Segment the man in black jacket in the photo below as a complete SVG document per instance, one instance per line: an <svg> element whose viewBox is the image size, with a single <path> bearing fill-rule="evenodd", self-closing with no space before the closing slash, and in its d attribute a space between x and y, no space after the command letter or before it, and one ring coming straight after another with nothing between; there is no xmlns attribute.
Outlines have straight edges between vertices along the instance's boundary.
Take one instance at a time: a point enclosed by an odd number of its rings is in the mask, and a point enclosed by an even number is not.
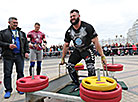
<svg viewBox="0 0 138 102"><path fill-rule="evenodd" d="M13 17L10 17L8 22L9 24L8 28L0 31L0 47L2 47L2 54L4 66L4 85L6 90L4 91L6 92L4 96L4 98L9 98L11 96L12 88L11 81L11 77L13 66L14 62L16 66L17 78L18 79L22 77L24 77L23 69L24 67L24 57L28 58L29 54L28 55L29 51L28 42L26 36L26 34L20 30L22 29L18 27L18 23L17 18ZM19 94L23 94L23 92L18 91Z"/></svg>

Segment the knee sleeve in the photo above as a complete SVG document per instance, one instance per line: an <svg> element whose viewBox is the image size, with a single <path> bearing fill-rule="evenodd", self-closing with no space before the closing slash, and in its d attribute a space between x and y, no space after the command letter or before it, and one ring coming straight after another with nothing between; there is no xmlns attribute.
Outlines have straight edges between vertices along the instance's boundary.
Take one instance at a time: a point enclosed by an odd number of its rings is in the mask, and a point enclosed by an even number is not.
<svg viewBox="0 0 138 102"><path fill-rule="evenodd" d="M74 64L68 63L67 66L68 71L71 73L75 72L75 67L74 69L75 65Z"/></svg>
<svg viewBox="0 0 138 102"><path fill-rule="evenodd" d="M94 64L92 63L87 63L88 75L89 76L96 76Z"/></svg>
<svg viewBox="0 0 138 102"><path fill-rule="evenodd" d="M30 62L30 70L29 68L30 77L32 74L32 67L36 66L35 65L35 62Z"/></svg>
<svg viewBox="0 0 138 102"><path fill-rule="evenodd" d="M37 75L40 75L41 69L41 62L43 61L37 61Z"/></svg>
<svg viewBox="0 0 138 102"><path fill-rule="evenodd" d="M35 62L30 62L30 67L34 67L35 66Z"/></svg>
<svg viewBox="0 0 138 102"><path fill-rule="evenodd" d="M41 68L39 67L41 67L41 62L43 61L37 61L37 67Z"/></svg>
<svg viewBox="0 0 138 102"><path fill-rule="evenodd" d="M67 67L69 74L73 81L76 85L80 85L79 84L78 76L74 67L75 67L75 65L70 63L68 63Z"/></svg>

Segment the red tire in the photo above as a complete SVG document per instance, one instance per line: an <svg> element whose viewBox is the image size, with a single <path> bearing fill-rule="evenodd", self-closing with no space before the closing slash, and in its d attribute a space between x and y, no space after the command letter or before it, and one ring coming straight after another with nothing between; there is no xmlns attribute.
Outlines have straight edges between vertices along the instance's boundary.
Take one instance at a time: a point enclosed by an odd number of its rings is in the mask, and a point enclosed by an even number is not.
<svg viewBox="0 0 138 102"><path fill-rule="evenodd" d="M75 68L84 68L84 65L78 65L80 66L75 66Z"/></svg>
<svg viewBox="0 0 138 102"><path fill-rule="evenodd" d="M84 65L78 65L80 66L75 66L75 70L78 71L79 70L83 70L84 69Z"/></svg>
<svg viewBox="0 0 138 102"><path fill-rule="evenodd" d="M86 102L119 102L121 100L122 96L120 94L118 97L110 99L104 99L106 100L102 99L97 99L89 97L86 96L81 93L80 92L80 97Z"/></svg>
<svg viewBox="0 0 138 102"><path fill-rule="evenodd" d="M32 87L30 87L26 88L17 86L17 90L23 92L32 92L41 90L47 87L48 87L49 83L47 83L40 86Z"/></svg>
<svg viewBox="0 0 138 102"><path fill-rule="evenodd" d="M107 70L110 71L122 71L123 69L123 65L121 64L107 64ZM104 68L106 71L106 66L104 64Z"/></svg>
<svg viewBox="0 0 138 102"><path fill-rule="evenodd" d="M33 80L32 77L33 76L24 77L17 80L16 83L17 87L27 88L40 86L45 84L48 83L48 77L46 76L40 75L36 75L35 75Z"/></svg>
<svg viewBox="0 0 138 102"><path fill-rule="evenodd" d="M91 97L97 99L109 99L117 97L122 94L122 88L118 83L116 88L117 89L115 89L111 91L107 91L101 92L103 91L97 91L89 90L83 87L81 83L80 86L80 93L88 97Z"/></svg>
<svg viewBox="0 0 138 102"><path fill-rule="evenodd" d="M80 70L84 70L84 68L75 68L76 71Z"/></svg>
<svg viewBox="0 0 138 102"><path fill-rule="evenodd" d="M107 68L108 71L114 71L112 72L118 71L122 71L124 69L122 68ZM106 68L103 69L106 70Z"/></svg>

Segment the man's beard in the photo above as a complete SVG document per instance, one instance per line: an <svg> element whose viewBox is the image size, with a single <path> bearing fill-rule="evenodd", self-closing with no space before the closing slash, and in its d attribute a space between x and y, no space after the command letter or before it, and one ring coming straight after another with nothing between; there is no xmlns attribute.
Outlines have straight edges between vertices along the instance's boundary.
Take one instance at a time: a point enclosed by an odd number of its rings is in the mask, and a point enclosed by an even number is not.
<svg viewBox="0 0 138 102"><path fill-rule="evenodd" d="M76 22L72 22L72 20L70 20L71 24L74 25L78 24L79 20L79 16L75 21Z"/></svg>

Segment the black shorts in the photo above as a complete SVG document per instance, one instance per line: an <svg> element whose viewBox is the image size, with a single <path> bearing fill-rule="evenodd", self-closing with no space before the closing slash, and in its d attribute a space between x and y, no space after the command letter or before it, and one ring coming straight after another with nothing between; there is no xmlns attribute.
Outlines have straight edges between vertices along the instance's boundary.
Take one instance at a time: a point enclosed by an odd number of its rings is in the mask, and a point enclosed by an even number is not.
<svg viewBox="0 0 138 102"><path fill-rule="evenodd" d="M92 49L87 49L81 52L79 50L75 49L74 50L71 54L69 58L68 64L69 63L74 64L75 65L81 61L83 58L85 60L86 64L89 63L95 64L95 58L94 53Z"/></svg>

